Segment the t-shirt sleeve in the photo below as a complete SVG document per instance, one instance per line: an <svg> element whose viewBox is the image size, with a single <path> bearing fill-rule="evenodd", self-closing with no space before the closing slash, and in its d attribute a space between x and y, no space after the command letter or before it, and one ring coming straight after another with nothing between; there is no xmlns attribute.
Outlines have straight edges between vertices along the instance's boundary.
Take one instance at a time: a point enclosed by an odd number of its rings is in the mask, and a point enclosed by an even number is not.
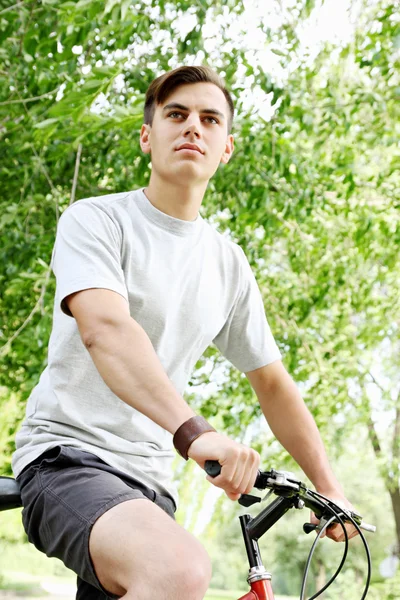
<svg viewBox="0 0 400 600"><path fill-rule="evenodd" d="M248 372L271 363L282 358L269 326L265 313L263 302L259 288L243 250L238 246L240 252L241 270L241 289L226 321L223 327L215 338L214 343L223 355L238 369L243 372Z"/></svg>
<svg viewBox="0 0 400 600"><path fill-rule="evenodd" d="M72 316L65 302L65 298L73 293L87 289L96 288L108 289L118 293L128 300L128 295L123 270L121 264L121 245L120 234L114 221L103 209L95 205L82 201L70 207L64 212L59 220L52 260L52 266L56 279L56 298L60 304L62 310L67 316Z"/></svg>

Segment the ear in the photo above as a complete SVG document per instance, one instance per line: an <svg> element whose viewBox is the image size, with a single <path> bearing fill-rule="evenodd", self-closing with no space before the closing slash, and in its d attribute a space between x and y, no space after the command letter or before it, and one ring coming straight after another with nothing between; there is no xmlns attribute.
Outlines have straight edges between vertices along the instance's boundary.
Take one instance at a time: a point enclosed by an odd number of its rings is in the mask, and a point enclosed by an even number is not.
<svg viewBox="0 0 400 600"><path fill-rule="evenodd" d="M234 140L233 135L228 135L227 138L225 147L224 152L222 155L221 160L220 162L225 164L228 163L233 153L234 149Z"/></svg>
<svg viewBox="0 0 400 600"><path fill-rule="evenodd" d="M141 128L140 135L140 144L142 151L146 154L150 154L151 152L151 145L150 140L151 126L147 124L143 124Z"/></svg>

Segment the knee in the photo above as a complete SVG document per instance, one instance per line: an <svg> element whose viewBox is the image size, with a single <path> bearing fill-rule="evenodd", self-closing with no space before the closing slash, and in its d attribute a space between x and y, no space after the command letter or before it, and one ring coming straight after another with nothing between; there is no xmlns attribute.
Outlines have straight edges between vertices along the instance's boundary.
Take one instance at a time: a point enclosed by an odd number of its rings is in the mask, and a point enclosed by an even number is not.
<svg viewBox="0 0 400 600"><path fill-rule="evenodd" d="M188 548L188 553L184 564L179 567L179 574L177 580L180 581L180 588L182 592L182 599L199 600L203 599L210 583L212 572L211 561L205 549L201 546L191 553Z"/></svg>
<svg viewBox="0 0 400 600"><path fill-rule="evenodd" d="M142 572L141 576L145 576L145 582L137 577L133 579L124 600L129 600L140 597L147 600L155 597L161 597L166 600L203 600L210 583L212 571L210 559L205 549L199 544L189 544L188 546L170 554L163 564L155 565L146 573Z"/></svg>

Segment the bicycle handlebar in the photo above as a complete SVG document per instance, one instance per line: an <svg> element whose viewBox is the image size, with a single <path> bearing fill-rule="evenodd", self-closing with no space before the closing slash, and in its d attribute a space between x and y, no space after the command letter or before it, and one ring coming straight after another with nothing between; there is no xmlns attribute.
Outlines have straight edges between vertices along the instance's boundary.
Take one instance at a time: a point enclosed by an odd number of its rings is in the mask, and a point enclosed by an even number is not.
<svg viewBox="0 0 400 600"><path fill-rule="evenodd" d="M327 514L331 515L331 511L327 511L327 503L329 499L324 500L316 496L314 492L306 487L294 474L284 471L273 470L263 472L259 471L255 482L254 487L261 490L270 489L278 496L289 498L298 498L308 508L312 510L318 519L323 519ZM376 527L364 522L361 515L353 511L340 507L343 514L343 519L349 521L354 520L360 528L373 533L376 531ZM216 461L205 461L205 470L209 476L214 477L218 476L221 471L221 465ZM246 494L241 498L250 498ZM256 502L260 501L257 497Z"/></svg>
<svg viewBox="0 0 400 600"><path fill-rule="evenodd" d="M345 537L345 541L343 556L339 566L329 581L309 599L313 600L322 594L337 578L346 560L349 537L345 527L345 521L351 522L359 534L366 553L368 567L366 583L360 600L365 600L369 587L371 576L371 558L368 545L360 528L374 533L376 528L363 522L361 515L340 506L330 499L306 487L294 474L284 471L269 470L264 472L259 471L255 482L254 487L261 490L270 489L270 493L266 497L272 492L279 497L270 502L256 517L252 518L247 514L240 517L243 535L250 566L250 574L253 567L262 566L258 544L258 539L271 528L286 512L292 508L302 509L305 505L312 510L320 521L318 525L307 523L302 527L306 534L314 530L319 530L311 549L304 572L300 598L304 600L307 580L311 562L316 546L324 533L332 524L337 523L341 526ZM221 473L221 465L216 461L206 461L204 467L209 476L216 477ZM238 502L245 507L263 501L259 497L243 494ZM253 581L249 575L248 582Z"/></svg>

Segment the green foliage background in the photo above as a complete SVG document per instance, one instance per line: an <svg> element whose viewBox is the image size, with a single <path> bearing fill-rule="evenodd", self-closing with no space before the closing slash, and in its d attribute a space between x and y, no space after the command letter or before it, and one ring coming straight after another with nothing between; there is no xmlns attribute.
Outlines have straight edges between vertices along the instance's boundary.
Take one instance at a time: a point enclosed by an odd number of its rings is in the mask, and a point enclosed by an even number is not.
<svg viewBox="0 0 400 600"><path fill-rule="evenodd" d="M398 5L395 0L348 2L357 15L357 25L350 43L322 44L315 58L304 51L299 32L317 4L311 0L270 1L271 16L259 22L267 48L279 58L281 70L266 69L257 53L247 51L241 38L230 33L247 8L241 0L156 1L152 0L80 0L76 2L53 0L29 0L0 4L0 172L2 187L0 202L0 413L0 463L8 474L16 429L24 413L24 404L46 363L47 343L51 328L54 282L49 267L58 217L73 200L143 186L149 179L148 159L140 153L138 141L145 89L157 74L181 64L208 63L222 73L235 98L237 111L234 129L236 152L231 162L212 179L201 212L243 247L256 273L265 301L266 312L290 373L300 385L332 457L340 462L346 454L354 431L371 450L371 458L395 523L391 535L400 545L400 403L399 348L400 304L398 300L400 224L399 77L400 38ZM229 434L253 444L262 454L264 463L273 460L281 466L289 461L259 419L260 410L244 377L230 368L212 347L198 364L187 397L190 402ZM248 91L270 97L275 109L270 120L263 119L258 102L249 109L245 99ZM188 32L181 36L183 17L192 19ZM209 34L209 22L219 25L218 36Z"/></svg>

